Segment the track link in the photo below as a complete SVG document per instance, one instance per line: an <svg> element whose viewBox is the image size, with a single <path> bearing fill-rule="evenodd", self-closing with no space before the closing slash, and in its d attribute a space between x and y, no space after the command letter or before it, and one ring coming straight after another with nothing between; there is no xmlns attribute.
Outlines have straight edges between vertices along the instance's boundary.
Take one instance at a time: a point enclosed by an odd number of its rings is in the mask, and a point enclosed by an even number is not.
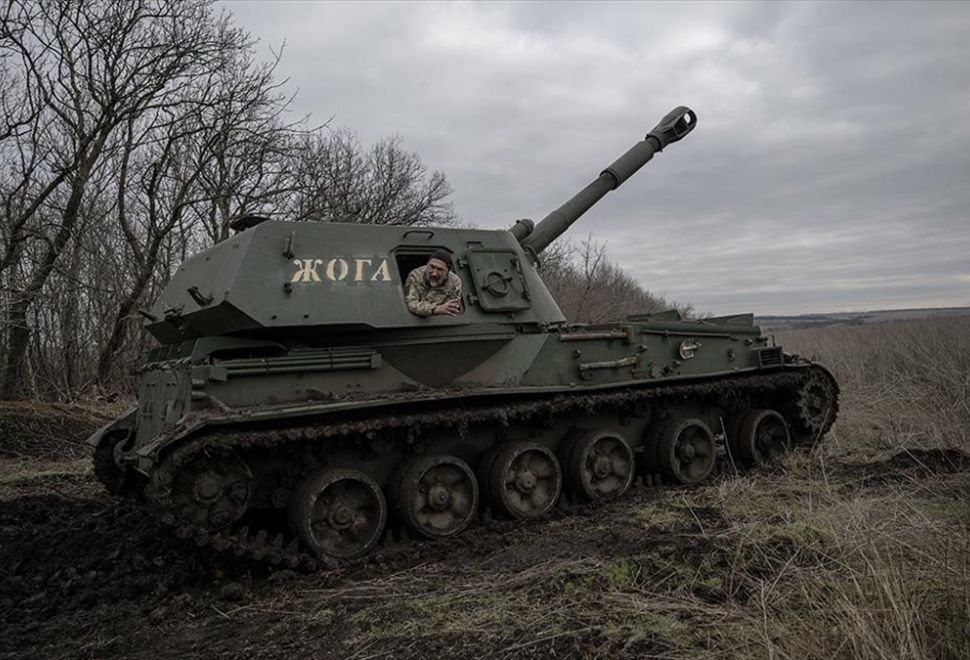
<svg viewBox="0 0 970 660"><path fill-rule="evenodd" d="M230 531L216 531L180 519L173 488L176 473L201 455L226 456L233 452L264 451L268 453L312 442L341 442L387 434L396 442L402 433L415 436L442 428L456 429L460 435L475 425L490 424L503 426L578 412L591 413L643 403L657 403L663 400L701 400L736 397L769 399L783 390L801 395L813 384L822 383L829 398L828 413L815 428L819 416L798 415L797 426L806 436L817 440L832 426L838 407L838 387L828 371L819 365L806 365L772 373L759 373L700 383L628 389L603 393L562 394L501 405L467 405L457 398L422 404L423 411L408 413L396 408L364 416L351 414L323 422L292 424L270 430L216 427L192 437L164 457L145 492L157 509L162 522L173 527L177 537L194 540L198 545L273 565L312 571L324 566L332 568L366 562L368 557L341 561L313 556L293 535L243 527ZM805 408L802 401L794 401L795 412Z"/></svg>

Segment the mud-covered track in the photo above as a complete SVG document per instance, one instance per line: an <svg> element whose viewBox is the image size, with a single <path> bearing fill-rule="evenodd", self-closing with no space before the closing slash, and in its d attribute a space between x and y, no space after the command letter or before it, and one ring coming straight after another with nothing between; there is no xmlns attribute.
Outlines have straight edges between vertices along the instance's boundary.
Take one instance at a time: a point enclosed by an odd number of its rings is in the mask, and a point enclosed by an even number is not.
<svg viewBox="0 0 970 660"><path fill-rule="evenodd" d="M216 550L276 565L315 570L322 562L330 566L363 561L319 558L286 530L265 529L257 525L239 524L215 531L180 514L179 471L201 457L216 458L258 453L266 455L314 444L362 443L382 439L389 443L408 442L446 428L460 437L473 427L489 425L499 428L515 424L555 424L554 420L578 413L591 414L606 411L632 415L644 404L661 408L665 402L734 401L736 406L752 400L790 399L812 382L830 382L832 400L820 427L804 427L806 420L798 416L799 402L792 401L790 412L795 422L804 425L796 430L801 438L811 440L825 434L837 414L837 387L824 368L809 365L766 373L750 374L728 379L597 393L560 394L550 398L532 398L514 403L470 403L445 399L424 403L417 411L415 406L391 406L379 413L364 415L347 414L323 421L311 419L281 428L224 427L211 429L191 437L165 457L146 491L163 523L173 526L176 536Z"/></svg>

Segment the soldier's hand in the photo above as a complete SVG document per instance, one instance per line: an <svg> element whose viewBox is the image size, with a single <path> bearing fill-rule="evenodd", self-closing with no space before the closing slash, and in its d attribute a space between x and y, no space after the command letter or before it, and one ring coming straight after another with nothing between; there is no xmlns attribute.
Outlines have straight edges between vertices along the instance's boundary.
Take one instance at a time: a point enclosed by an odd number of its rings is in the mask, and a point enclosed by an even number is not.
<svg viewBox="0 0 970 660"><path fill-rule="evenodd" d="M453 317L461 313L461 307L459 302L455 300L451 300L434 308L434 314L439 315L447 315Z"/></svg>

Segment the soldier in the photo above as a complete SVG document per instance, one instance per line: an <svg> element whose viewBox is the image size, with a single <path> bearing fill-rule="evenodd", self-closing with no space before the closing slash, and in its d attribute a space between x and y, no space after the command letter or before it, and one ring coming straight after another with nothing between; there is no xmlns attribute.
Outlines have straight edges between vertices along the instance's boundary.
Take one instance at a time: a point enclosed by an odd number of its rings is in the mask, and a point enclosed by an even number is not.
<svg viewBox="0 0 970 660"><path fill-rule="evenodd" d="M426 265L416 268L408 275L405 285L405 299L410 313L424 317L435 315L455 316L462 313L462 295L460 278L452 272L452 262L450 254L443 250L437 250L430 255Z"/></svg>

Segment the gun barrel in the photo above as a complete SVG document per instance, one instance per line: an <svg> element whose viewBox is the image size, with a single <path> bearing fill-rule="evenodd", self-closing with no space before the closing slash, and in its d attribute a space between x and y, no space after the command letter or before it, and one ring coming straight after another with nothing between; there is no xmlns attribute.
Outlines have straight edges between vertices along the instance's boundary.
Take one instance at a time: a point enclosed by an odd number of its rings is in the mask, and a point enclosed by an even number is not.
<svg viewBox="0 0 970 660"><path fill-rule="evenodd" d="M696 113L684 106L678 106L664 117L659 124L640 141L600 173L597 178L565 203L540 221L533 230L519 241L524 247L539 253L560 236L582 215L610 191L618 187L668 145L681 139L694 129L697 120Z"/></svg>

